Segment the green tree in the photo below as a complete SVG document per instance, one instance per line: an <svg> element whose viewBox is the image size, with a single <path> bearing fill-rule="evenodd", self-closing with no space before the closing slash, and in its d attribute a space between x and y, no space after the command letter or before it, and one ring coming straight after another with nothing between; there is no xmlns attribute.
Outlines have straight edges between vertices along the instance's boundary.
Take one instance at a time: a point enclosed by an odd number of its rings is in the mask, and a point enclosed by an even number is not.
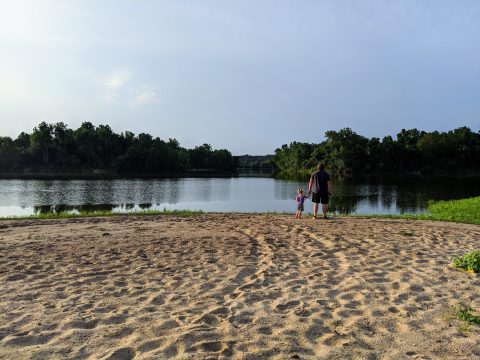
<svg viewBox="0 0 480 360"><path fill-rule="evenodd" d="M0 170L10 170L18 166L21 158L21 153L14 141L9 137L0 137Z"/></svg>
<svg viewBox="0 0 480 360"><path fill-rule="evenodd" d="M30 143L31 149L34 154L40 154L42 160L44 165L48 165L50 158L50 153L53 146L53 129L52 125L43 122L38 125L39 126L34 128L30 138Z"/></svg>
<svg viewBox="0 0 480 360"><path fill-rule="evenodd" d="M400 133L397 134L397 140L398 146L396 150L398 153L397 160L399 161L398 166L401 171L415 171L421 168L423 161L421 152L418 148L417 144L426 133L422 131L415 129L410 129L408 130L402 129Z"/></svg>
<svg viewBox="0 0 480 360"><path fill-rule="evenodd" d="M194 148L189 151L190 159L190 163L193 168L200 169L209 169L213 168L212 155L212 149L211 145L207 144L203 144Z"/></svg>
<svg viewBox="0 0 480 360"><path fill-rule="evenodd" d="M351 128L344 128L337 132L335 131L327 131L325 134L326 139L325 144L327 150L327 154L326 162L328 166L334 173L342 175L354 172L360 172L365 169L368 157L368 139L355 133Z"/></svg>
<svg viewBox="0 0 480 360"><path fill-rule="evenodd" d="M62 122L60 122L52 125L53 140L52 143L52 150L54 154L55 162L58 166L75 166L77 162L74 156L76 149L75 138L73 130L68 128L68 126Z"/></svg>
<svg viewBox="0 0 480 360"><path fill-rule="evenodd" d="M116 160L116 159L121 153L122 146L121 145L120 137L112 131L109 125L100 125L95 128L95 132L94 134L95 140L95 157L97 160L97 166L101 168L108 168L112 167Z"/></svg>
<svg viewBox="0 0 480 360"><path fill-rule="evenodd" d="M95 126L90 122L84 122L79 128L74 131L75 142L77 146L77 154L80 159L82 164L87 167L93 168L99 166L99 160L97 157L97 138L95 130Z"/></svg>
<svg viewBox="0 0 480 360"><path fill-rule="evenodd" d="M17 147L20 151L27 152L30 148L30 140L31 136L28 134L22 131L14 141Z"/></svg>

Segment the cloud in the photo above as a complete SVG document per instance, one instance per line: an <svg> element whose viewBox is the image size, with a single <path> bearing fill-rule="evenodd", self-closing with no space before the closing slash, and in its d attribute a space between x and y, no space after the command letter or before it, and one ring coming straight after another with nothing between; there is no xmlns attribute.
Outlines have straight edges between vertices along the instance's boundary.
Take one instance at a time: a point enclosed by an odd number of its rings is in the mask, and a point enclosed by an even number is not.
<svg viewBox="0 0 480 360"><path fill-rule="evenodd" d="M104 79L103 84L105 91L104 99L107 101L115 101L120 99L123 93L128 92L128 84L132 81L133 75L131 72L121 71L114 72Z"/></svg>
<svg viewBox="0 0 480 360"><path fill-rule="evenodd" d="M130 82L133 76L133 74L129 72L121 71L120 71L112 73L104 82L104 84L108 89L115 90L120 89Z"/></svg>
<svg viewBox="0 0 480 360"><path fill-rule="evenodd" d="M160 98L157 92L153 87L146 85L145 85L136 93L131 102L136 105L148 104L151 103L159 102Z"/></svg>
<svg viewBox="0 0 480 360"><path fill-rule="evenodd" d="M160 98L155 88L148 84L144 84L138 81L133 73L129 71L116 71L113 72L103 80L103 85L105 93L104 96L104 100L111 102L119 102L128 103L132 105L144 105L159 102Z"/></svg>

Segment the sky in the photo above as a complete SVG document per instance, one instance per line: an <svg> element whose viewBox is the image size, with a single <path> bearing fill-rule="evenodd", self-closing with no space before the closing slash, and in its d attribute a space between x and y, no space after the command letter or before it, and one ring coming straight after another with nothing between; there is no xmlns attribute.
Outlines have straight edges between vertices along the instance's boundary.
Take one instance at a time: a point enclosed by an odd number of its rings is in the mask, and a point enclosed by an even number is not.
<svg viewBox="0 0 480 360"><path fill-rule="evenodd" d="M391 0L311 0L215 0L151 1L97 0L0 0L0 136L16 137L21 131L30 132L40 122L63 122L74 129L86 121L110 125L115 132L129 131L150 133L163 139L176 138L187 149L207 142L215 148L227 148L235 155L273 153L275 149L293 141L318 143L324 139L325 131L349 127L363 136L374 137L394 136L403 128L446 131L465 125L476 131L480 131L480 0Z"/></svg>

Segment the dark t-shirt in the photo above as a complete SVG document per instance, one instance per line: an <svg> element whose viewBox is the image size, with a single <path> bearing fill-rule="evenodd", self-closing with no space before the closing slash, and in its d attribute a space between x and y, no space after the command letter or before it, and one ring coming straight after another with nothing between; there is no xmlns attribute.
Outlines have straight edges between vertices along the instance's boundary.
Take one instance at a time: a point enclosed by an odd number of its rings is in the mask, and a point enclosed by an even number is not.
<svg viewBox="0 0 480 360"><path fill-rule="evenodd" d="M315 193L328 193L328 181L330 181L331 180L330 175L326 172L322 170L318 171L316 171L312 174L311 178L313 179L312 192Z"/></svg>

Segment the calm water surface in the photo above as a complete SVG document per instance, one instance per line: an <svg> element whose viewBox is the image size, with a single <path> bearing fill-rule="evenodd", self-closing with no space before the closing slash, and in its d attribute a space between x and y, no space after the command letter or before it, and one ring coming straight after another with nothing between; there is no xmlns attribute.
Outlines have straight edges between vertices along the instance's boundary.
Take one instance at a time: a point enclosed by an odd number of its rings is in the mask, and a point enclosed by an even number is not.
<svg viewBox="0 0 480 360"><path fill-rule="evenodd" d="M110 209L114 211L129 211L145 209L185 209L221 212L294 212L295 208L294 198L298 187L307 188L308 183L299 181L288 181L262 177L242 177L220 178L144 179L92 180L0 180L0 216L27 215L41 212L66 210L73 211L99 209ZM404 178L384 179L347 179L334 181L334 193L330 205L332 210L338 213L359 214L387 214L416 213L425 211L429 200L435 200L463 198L480 195L480 179L457 180L453 181L425 180L417 178ZM306 211L311 212L311 202L306 200Z"/></svg>

